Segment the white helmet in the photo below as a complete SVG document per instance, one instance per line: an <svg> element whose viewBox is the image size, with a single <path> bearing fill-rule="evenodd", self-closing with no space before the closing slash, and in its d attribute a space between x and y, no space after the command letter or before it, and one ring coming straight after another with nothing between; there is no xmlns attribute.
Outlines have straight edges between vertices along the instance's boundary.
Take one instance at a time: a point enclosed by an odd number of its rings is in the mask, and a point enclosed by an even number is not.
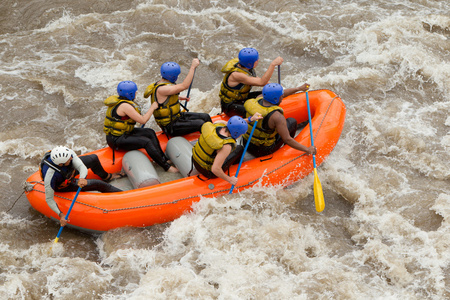
<svg viewBox="0 0 450 300"><path fill-rule="evenodd" d="M70 149L66 147L62 146L56 146L51 152L50 157L53 163L54 163L57 165L61 164L65 164L71 157L72 155Z"/></svg>

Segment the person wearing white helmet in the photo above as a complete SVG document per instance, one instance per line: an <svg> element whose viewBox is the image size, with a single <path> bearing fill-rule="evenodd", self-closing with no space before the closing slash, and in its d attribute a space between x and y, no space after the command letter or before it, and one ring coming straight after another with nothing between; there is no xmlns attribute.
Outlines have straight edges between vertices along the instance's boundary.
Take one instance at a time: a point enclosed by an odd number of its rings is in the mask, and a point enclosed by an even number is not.
<svg viewBox="0 0 450 300"><path fill-rule="evenodd" d="M197 171L204 176L208 178L220 178L228 182L233 185L237 184L238 178L234 176L229 176L225 173L229 168L233 164L242 156L244 148L240 145L236 145L236 139L247 131L249 121L256 121L262 117L258 113L253 116L245 120L238 116L231 117L226 124L218 122L214 124L210 122L205 123L202 127L201 132L201 136L193 148L193 163Z"/></svg>
<svg viewBox="0 0 450 300"><path fill-rule="evenodd" d="M221 72L225 73L221 85L219 95L221 102L222 111L229 116L240 115L238 116L245 117L245 109L243 105L247 99L251 99L261 92L252 92L251 90L253 86L257 86L262 87L268 83L276 67L283 63L283 57L276 57L270 64L268 68L261 78L256 76L255 69L259 62L259 52L254 48L244 48L240 50L238 57L229 61L222 67Z"/></svg>
<svg viewBox="0 0 450 300"><path fill-rule="evenodd" d="M91 191L95 190L103 193L114 192L120 192L121 190L103 181L108 181L124 176L120 173L107 173L102 166L97 155L93 154L78 157L73 150L63 146L59 146L46 153L41 161L40 168L41 176L44 181L46 200L48 205L59 217L61 226L65 226L67 222L65 219L65 213L60 210L54 198L54 192L67 192L76 191L80 186L82 191ZM91 179L85 179L88 173L88 169L92 170L94 174L98 175L103 180ZM79 179L74 178L79 174Z"/></svg>

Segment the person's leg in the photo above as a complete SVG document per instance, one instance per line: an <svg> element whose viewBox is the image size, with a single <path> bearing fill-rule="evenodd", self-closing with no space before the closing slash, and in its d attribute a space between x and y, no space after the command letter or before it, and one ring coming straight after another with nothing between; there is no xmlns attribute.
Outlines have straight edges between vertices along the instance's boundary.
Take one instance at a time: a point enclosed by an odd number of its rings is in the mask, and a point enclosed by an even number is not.
<svg viewBox="0 0 450 300"><path fill-rule="evenodd" d="M159 142L155 133L152 129L148 128L136 128L128 135L124 135L118 138L115 142L116 148L127 151L140 149L144 148L149 156L159 165L166 171L172 166L167 162L167 158L161 148Z"/></svg>
<svg viewBox="0 0 450 300"><path fill-rule="evenodd" d="M290 135L290 136L294 138L295 136L296 131L297 127L297 122L295 118L287 118L286 121L287 125Z"/></svg>
<svg viewBox="0 0 450 300"><path fill-rule="evenodd" d="M87 185L80 190L85 191L99 191L102 193L107 193L119 192L123 191L119 189L110 184L100 180L94 179L88 179L87 181Z"/></svg>
<svg viewBox="0 0 450 300"><path fill-rule="evenodd" d="M222 112L223 112L229 116L233 116L237 115L238 116L245 117L246 115L246 111L244 107L243 103L238 103L232 102L234 103L226 103L222 101L221 102Z"/></svg>
<svg viewBox="0 0 450 300"><path fill-rule="evenodd" d="M250 92L248 95L247 100L250 99L254 99L261 95L262 95L262 91L252 91L254 92Z"/></svg>
<svg viewBox="0 0 450 300"><path fill-rule="evenodd" d="M76 180L72 180L67 187L62 188L58 188L54 191L59 192L73 192L78 190L78 185L76 184Z"/></svg>
<svg viewBox="0 0 450 300"><path fill-rule="evenodd" d="M87 168L92 170L94 174L98 176L103 180L104 180L108 179L109 175L103 168L97 155L93 154L89 155L85 155L79 157Z"/></svg>
<svg viewBox="0 0 450 300"><path fill-rule="evenodd" d="M182 136L191 133L200 131L202 126L206 122L212 122L211 118L208 114L204 113L196 113L186 112L182 113L181 117L174 121L171 125L167 127L169 135L174 136Z"/></svg>
<svg viewBox="0 0 450 300"><path fill-rule="evenodd" d="M114 192L118 192L123 191L101 180L93 179L87 179L87 185L82 188L81 191L99 191L103 193ZM77 191L79 187L78 184L78 179L74 179L68 186L64 188L58 189L55 191L60 192L72 192Z"/></svg>

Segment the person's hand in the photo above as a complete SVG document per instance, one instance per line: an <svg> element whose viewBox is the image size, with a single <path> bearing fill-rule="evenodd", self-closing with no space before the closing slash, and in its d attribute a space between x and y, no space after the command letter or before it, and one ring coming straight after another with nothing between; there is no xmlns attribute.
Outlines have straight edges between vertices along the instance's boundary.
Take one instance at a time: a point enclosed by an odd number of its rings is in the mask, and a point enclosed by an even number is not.
<svg viewBox="0 0 450 300"><path fill-rule="evenodd" d="M298 87L298 90L301 91L305 91L309 90L310 85L308 83L304 83L302 86Z"/></svg>
<svg viewBox="0 0 450 300"><path fill-rule="evenodd" d="M192 61L191 67L194 67L195 68L199 66L200 62L198 58L194 58Z"/></svg>
<svg viewBox="0 0 450 300"><path fill-rule="evenodd" d="M306 152L310 155L315 154L316 154L316 147L314 146L310 146L312 147L308 147Z"/></svg>
<svg viewBox="0 0 450 300"><path fill-rule="evenodd" d="M281 65L283 62L284 61L282 57L278 57L272 61L272 64L275 66Z"/></svg>
<svg viewBox="0 0 450 300"><path fill-rule="evenodd" d="M232 185L236 186L238 181L238 178L234 176L231 177L230 176L228 182Z"/></svg>
<svg viewBox="0 0 450 300"><path fill-rule="evenodd" d="M251 118L251 122L253 122L257 120L263 119L262 115L258 112L256 112Z"/></svg>
<svg viewBox="0 0 450 300"><path fill-rule="evenodd" d="M87 180L85 178L81 178L77 181L79 182L77 183L80 188L82 188L86 186L87 184Z"/></svg>
<svg viewBox="0 0 450 300"><path fill-rule="evenodd" d="M179 96L179 100L183 100L188 101L190 100L190 97Z"/></svg>
<svg viewBox="0 0 450 300"><path fill-rule="evenodd" d="M61 213L59 214L60 220L60 226L64 227L65 226L66 226L68 222L69 221L65 219L65 214Z"/></svg>

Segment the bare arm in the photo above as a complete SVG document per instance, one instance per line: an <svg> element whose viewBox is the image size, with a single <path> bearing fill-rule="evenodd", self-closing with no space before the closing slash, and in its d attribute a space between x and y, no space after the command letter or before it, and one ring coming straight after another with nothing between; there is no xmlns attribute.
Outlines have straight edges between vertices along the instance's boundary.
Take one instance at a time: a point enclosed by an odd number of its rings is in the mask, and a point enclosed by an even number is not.
<svg viewBox="0 0 450 300"><path fill-rule="evenodd" d="M162 86L158 88L156 94L158 101L158 102L163 103L167 97L172 95L177 94L189 88L190 85L193 79L195 69L197 68L200 62L196 57L192 62L190 69L186 77L183 81L183 82L179 84L173 85Z"/></svg>
<svg viewBox="0 0 450 300"><path fill-rule="evenodd" d="M306 83L301 86L293 88L289 88L285 89L284 88L283 97L286 97L295 93L300 92L304 92L308 90L310 85L307 83Z"/></svg>
<svg viewBox="0 0 450 300"><path fill-rule="evenodd" d="M308 154L316 154L316 147L307 147L299 143L293 138L290 136L285 117L281 113L277 111L270 117L269 122L269 128L275 128L285 144L297 150L305 152Z"/></svg>
<svg viewBox="0 0 450 300"><path fill-rule="evenodd" d="M141 124L145 124L151 117L154 111L158 106L158 102L154 102L151 106L149 110L143 115L139 114L131 104L125 103L120 104L120 105L117 109L117 114L120 116L127 116L137 122Z"/></svg>
<svg viewBox="0 0 450 300"><path fill-rule="evenodd" d="M230 76L228 80L228 84L233 87L239 84L240 83L253 86L262 86L266 85L269 81L274 71L276 66L281 65L283 61L283 59L284 58L278 57L276 59L272 61L267 70L262 77L253 77L243 73L239 72L233 72Z"/></svg>
<svg viewBox="0 0 450 300"><path fill-rule="evenodd" d="M225 174L225 173L222 168L223 164L225 160L231 152L232 148L232 146L228 144L225 144L222 149L218 150L218 151L211 169L212 173L216 175L218 177L228 182L233 185L237 185L237 177L231 177Z"/></svg>

